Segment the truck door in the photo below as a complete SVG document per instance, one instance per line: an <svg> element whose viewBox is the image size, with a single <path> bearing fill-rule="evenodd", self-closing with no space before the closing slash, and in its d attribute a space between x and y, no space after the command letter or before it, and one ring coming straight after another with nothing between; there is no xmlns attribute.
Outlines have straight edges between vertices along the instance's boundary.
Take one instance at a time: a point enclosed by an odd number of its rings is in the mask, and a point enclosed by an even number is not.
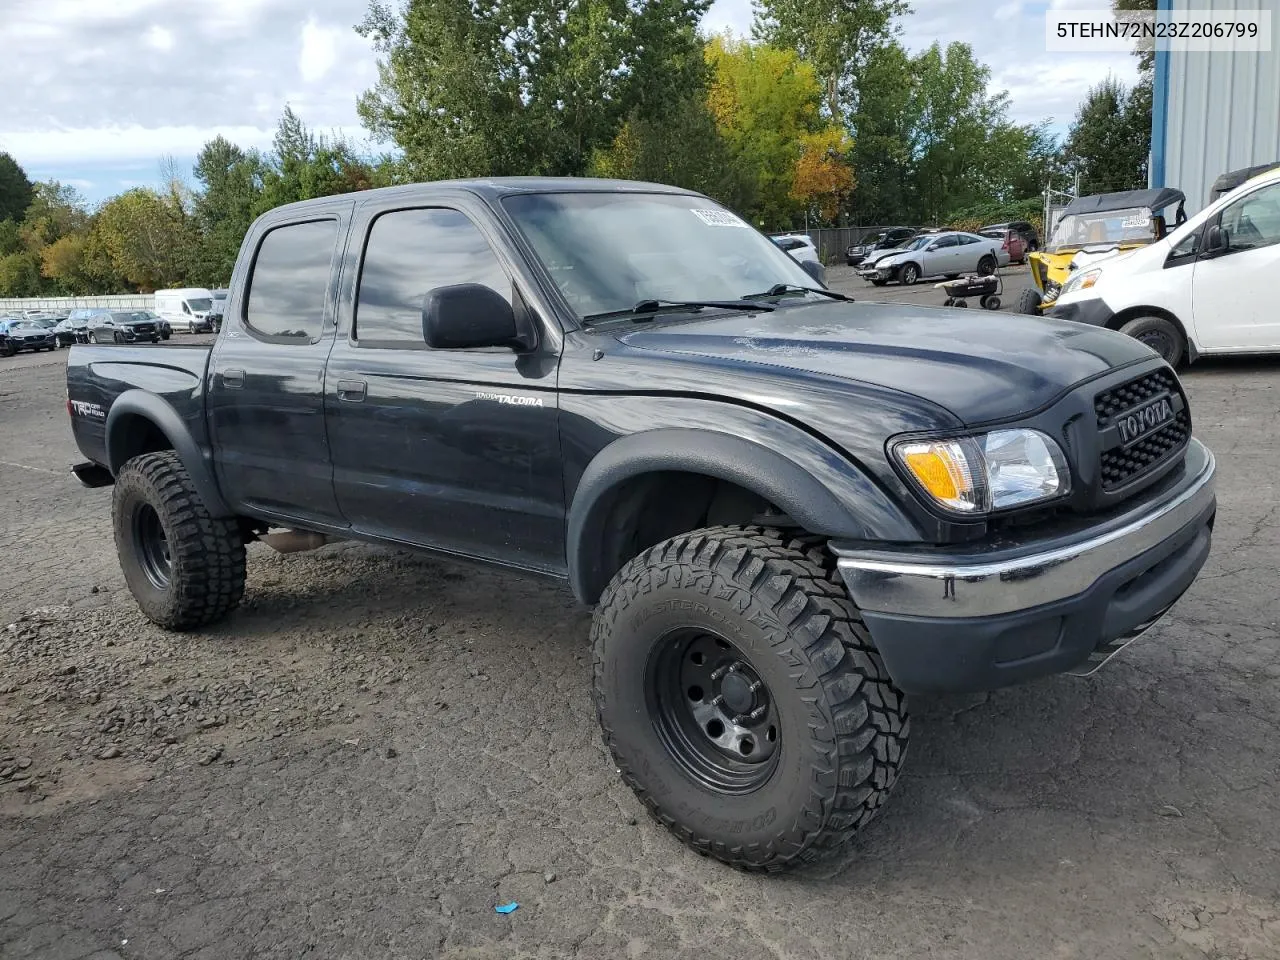
<svg viewBox="0 0 1280 960"><path fill-rule="evenodd" d="M564 571L564 495L558 435L557 370L560 333L536 318L524 292L532 288L518 259L508 256L487 212L452 195L438 205L407 208L393 200L368 201L357 215L347 261L355 268L344 272L341 327L326 373L326 411L339 507L355 529L365 533L551 572ZM520 354L511 348L429 349L423 338L422 311L425 295L434 288L463 283L484 284L499 293L539 327L538 348Z"/></svg>
<svg viewBox="0 0 1280 960"><path fill-rule="evenodd" d="M332 466L324 419L324 369L333 342L337 267L354 202L346 200L307 209L304 221L276 220L260 225L248 241L229 298L224 327L210 361L207 409L217 480L229 501L271 516L345 527L333 491Z"/></svg>

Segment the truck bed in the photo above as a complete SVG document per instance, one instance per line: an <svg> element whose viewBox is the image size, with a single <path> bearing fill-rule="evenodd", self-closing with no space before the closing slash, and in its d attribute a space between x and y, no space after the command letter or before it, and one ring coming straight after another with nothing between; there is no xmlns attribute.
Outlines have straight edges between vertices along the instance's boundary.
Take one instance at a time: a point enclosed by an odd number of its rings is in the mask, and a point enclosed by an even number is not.
<svg viewBox="0 0 1280 960"><path fill-rule="evenodd" d="M136 389L141 394L160 396L170 404L200 446L205 448L207 441L203 405L206 372L212 348L208 345L125 346L107 345L76 345L71 348L67 363L68 406L77 445L87 459L110 468L114 467L105 446L105 426L112 407L120 397Z"/></svg>

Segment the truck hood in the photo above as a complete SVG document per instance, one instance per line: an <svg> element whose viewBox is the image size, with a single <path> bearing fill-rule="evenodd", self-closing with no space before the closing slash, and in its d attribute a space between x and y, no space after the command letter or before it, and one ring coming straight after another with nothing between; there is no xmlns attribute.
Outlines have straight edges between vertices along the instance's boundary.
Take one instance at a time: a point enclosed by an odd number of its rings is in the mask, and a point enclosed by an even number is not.
<svg viewBox="0 0 1280 960"><path fill-rule="evenodd" d="M645 351L702 358L747 369L782 368L865 383L918 396L945 409L967 425L1012 419L1042 407L1076 384L1128 363L1152 359L1150 350L1128 336L1087 325L1030 316L895 304L823 302L785 307L770 313L709 317L632 330L618 337L626 346Z"/></svg>

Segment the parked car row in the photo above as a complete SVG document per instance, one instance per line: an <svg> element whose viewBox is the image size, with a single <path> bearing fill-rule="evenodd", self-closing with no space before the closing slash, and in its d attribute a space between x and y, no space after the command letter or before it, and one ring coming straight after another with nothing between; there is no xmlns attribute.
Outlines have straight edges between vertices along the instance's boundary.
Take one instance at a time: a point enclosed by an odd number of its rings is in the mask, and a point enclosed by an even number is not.
<svg viewBox="0 0 1280 960"><path fill-rule="evenodd" d="M879 287L894 281L907 286L927 277L942 276L953 279L964 273L974 272L984 276L993 274L999 266L1007 266L1011 260L1009 246L995 239L961 231L942 231L934 233L920 233L904 246L877 250L865 257L858 269L859 276Z"/></svg>
<svg viewBox="0 0 1280 960"><path fill-rule="evenodd" d="M49 351L79 343L155 343L171 339L172 328L168 321L149 310L112 310L105 308L79 308L64 317L44 316L37 319L13 317L0 319L0 356L10 356L23 351Z"/></svg>
<svg viewBox="0 0 1280 960"><path fill-rule="evenodd" d="M32 319L10 317L0 320L0 356L12 356L17 353L25 351L38 352L44 350L57 350L57 342L52 330L40 323Z"/></svg>
<svg viewBox="0 0 1280 960"><path fill-rule="evenodd" d="M891 226L879 228L865 235L846 249L846 263L850 266L861 266L867 261L877 259L887 251L901 250L922 234L937 234L947 232L938 228L902 226ZM984 226L977 233L983 237L996 240L1008 251L1010 262L1023 262L1028 252L1039 250L1039 239L1034 226L1027 221L1012 221Z"/></svg>

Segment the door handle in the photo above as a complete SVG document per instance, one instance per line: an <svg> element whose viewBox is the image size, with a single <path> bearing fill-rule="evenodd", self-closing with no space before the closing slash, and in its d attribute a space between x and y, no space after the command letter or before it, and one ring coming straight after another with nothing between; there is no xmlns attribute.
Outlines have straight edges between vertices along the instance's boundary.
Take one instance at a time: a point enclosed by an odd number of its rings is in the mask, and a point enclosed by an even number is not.
<svg viewBox="0 0 1280 960"><path fill-rule="evenodd" d="M221 376L224 387L231 389L239 389L243 387L245 380L245 371L240 369L227 369L222 372Z"/></svg>
<svg viewBox="0 0 1280 960"><path fill-rule="evenodd" d="M362 380L339 380L337 384L337 399L352 402L359 402L365 399L368 384Z"/></svg>

